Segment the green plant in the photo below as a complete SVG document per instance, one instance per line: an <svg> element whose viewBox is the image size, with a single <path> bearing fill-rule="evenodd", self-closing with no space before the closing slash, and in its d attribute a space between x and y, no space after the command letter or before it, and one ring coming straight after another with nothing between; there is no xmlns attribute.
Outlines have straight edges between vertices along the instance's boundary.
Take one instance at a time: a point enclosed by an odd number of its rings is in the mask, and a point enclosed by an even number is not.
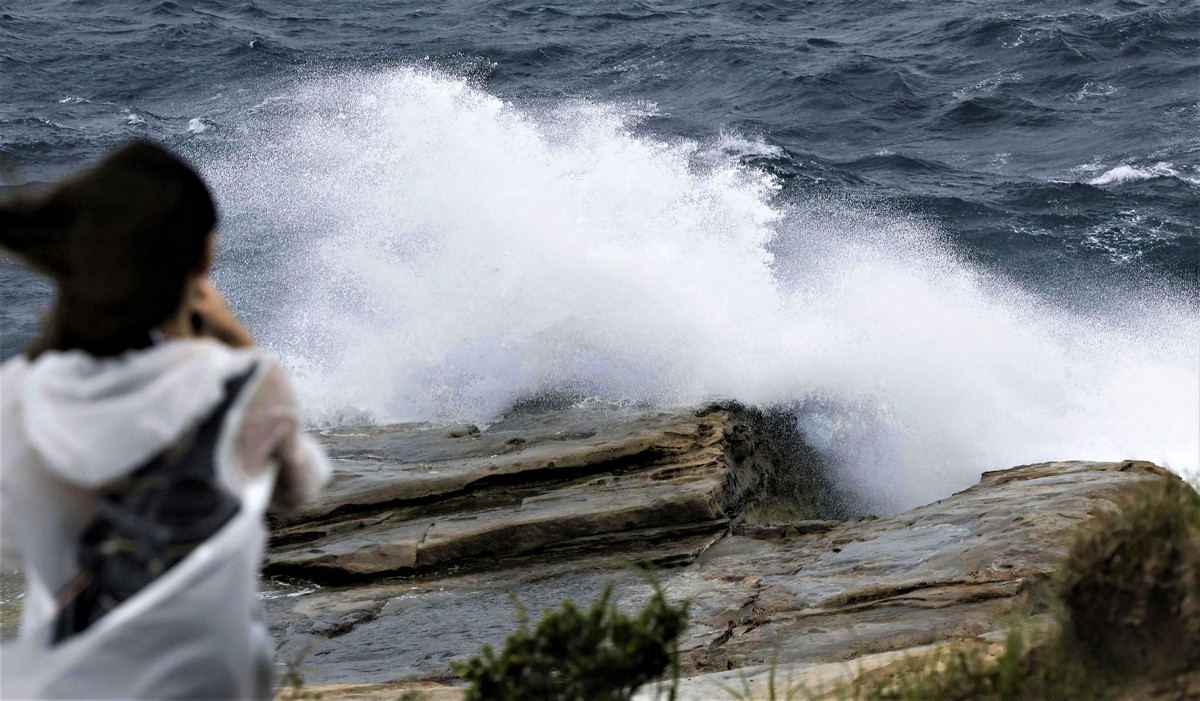
<svg viewBox="0 0 1200 701"><path fill-rule="evenodd" d="M546 609L540 621L531 629L523 606L516 599L519 628L507 638L499 654L486 645L478 656L453 665L453 669L470 683L466 701L537 699L604 701L627 700L639 686L662 675L670 667L678 675L677 640L687 622L687 604L670 604L658 583L645 608L634 617L624 613L611 604L613 585L607 586L600 598L585 611L565 599L558 610Z"/></svg>
<svg viewBox="0 0 1200 701"><path fill-rule="evenodd" d="M1165 478L1145 485L1120 504L1120 509L1101 518L1074 543L1055 586L1063 607L1064 631L1075 638L1086 653L1100 664L1119 673L1162 674L1200 664L1200 495L1183 480Z"/></svg>

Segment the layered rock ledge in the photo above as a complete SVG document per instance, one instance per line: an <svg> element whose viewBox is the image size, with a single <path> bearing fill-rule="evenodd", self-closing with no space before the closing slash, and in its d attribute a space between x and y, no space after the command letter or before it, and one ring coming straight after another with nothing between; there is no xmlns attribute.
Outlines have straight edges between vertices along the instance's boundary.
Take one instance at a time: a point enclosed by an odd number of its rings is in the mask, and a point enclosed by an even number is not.
<svg viewBox="0 0 1200 701"><path fill-rule="evenodd" d="M771 417L733 404L682 412L649 412L624 409L576 409L514 415L482 432L473 426L434 429L404 426L324 432L321 437L338 467L332 486L319 502L275 522L267 571L327 581L419 573L462 564L490 566L496 559L537 552L582 553L654 545L670 551L671 544L722 532L733 521L764 513L815 518L822 514L823 479L814 471L794 471L794 465L812 459L771 436Z"/></svg>
<svg viewBox="0 0 1200 701"><path fill-rule="evenodd" d="M446 665L499 642L514 628L511 591L534 613L561 600L590 601L614 581L618 603L633 610L645 602L651 587L627 563L653 562L670 597L691 602L691 623L681 642L685 675L701 675L777 664L795 668L848 661L918 646L986 636L1001 627L1032 585L1049 574L1064 553L1074 531L1140 481L1167 478L1168 471L1146 462L1057 462L986 473L977 485L940 501L889 517L851 516L852 497L840 492L782 418L733 405L669 412L606 408L547 411L515 415L486 429L401 426L331 432L322 435L339 471L325 499L275 524L268 564L267 611L284 660L306 658L307 682L337 684L338 695L394 693L396 680L455 683Z"/></svg>

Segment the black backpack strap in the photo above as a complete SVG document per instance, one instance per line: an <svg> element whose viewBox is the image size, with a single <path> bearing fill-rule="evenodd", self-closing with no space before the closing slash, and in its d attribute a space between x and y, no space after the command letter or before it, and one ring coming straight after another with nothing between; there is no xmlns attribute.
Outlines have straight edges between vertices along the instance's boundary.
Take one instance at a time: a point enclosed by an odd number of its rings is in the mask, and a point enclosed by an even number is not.
<svg viewBox="0 0 1200 701"><path fill-rule="evenodd" d="M103 495L99 500L97 513L83 534L78 553L78 573L59 595L60 611L55 623L55 643L83 630L166 572L231 520L240 510L240 501L220 486L216 466L218 446L226 416L257 368L256 364L225 382L223 398L201 423L181 440L181 444L168 449L134 472L126 485L117 492Z"/></svg>

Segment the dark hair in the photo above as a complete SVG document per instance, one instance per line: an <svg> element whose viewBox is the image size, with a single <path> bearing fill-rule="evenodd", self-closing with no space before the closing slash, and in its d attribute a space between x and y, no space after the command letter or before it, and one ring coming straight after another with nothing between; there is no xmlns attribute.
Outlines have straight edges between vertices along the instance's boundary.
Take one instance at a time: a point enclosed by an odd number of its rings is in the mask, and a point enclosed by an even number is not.
<svg viewBox="0 0 1200 701"><path fill-rule="evenodd" d="M181 304L187 276L198 268L205 254L208 236L218 221L213 200L203 181L189 165L157 144L134 141L111 154L94 167L59 184L42 197L17 197L0 205L0 245L55 283L57 295L39 336L25 352L32 359L45 351L79 349L96 356L109 356L150 345L150 331L168 318Z"/></svg>

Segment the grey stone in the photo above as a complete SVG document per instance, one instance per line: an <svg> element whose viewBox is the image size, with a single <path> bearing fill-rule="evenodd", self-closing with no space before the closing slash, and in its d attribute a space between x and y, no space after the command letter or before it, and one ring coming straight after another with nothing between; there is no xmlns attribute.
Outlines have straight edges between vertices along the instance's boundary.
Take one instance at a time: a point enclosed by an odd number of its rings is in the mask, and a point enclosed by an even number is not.
<svg viewBox="0 0 1200 701"><path fill-rule="evenodd" d="M498 645L515 626L510 593L517 593L532 615L567 598L586 605L613 581L616 605L633 612L644 604L652 588L629 563L652 563L670 598L690 601L691 620L681 642L684 673L693 675L769 665L816 665L986 634L1001 627L1033 585L1047 577L1062 557L1075 528L1107 508L1134 484L1171 474L1149 463L1058 462L985 473L978 485L931 504L894 516L845 518L845 501L826 509L821 502L836 491L818 463L771 431L769 416L734 404L668 412L624 408L555 410L511 416L467 440L447 438L443 430L413 425L324 434L339 471L326 499L276 524L265 604L284 659L316 644L305 678L322 683L377 684L410 678L454 683L447 663L475 654L483 644Z"/></svg>

